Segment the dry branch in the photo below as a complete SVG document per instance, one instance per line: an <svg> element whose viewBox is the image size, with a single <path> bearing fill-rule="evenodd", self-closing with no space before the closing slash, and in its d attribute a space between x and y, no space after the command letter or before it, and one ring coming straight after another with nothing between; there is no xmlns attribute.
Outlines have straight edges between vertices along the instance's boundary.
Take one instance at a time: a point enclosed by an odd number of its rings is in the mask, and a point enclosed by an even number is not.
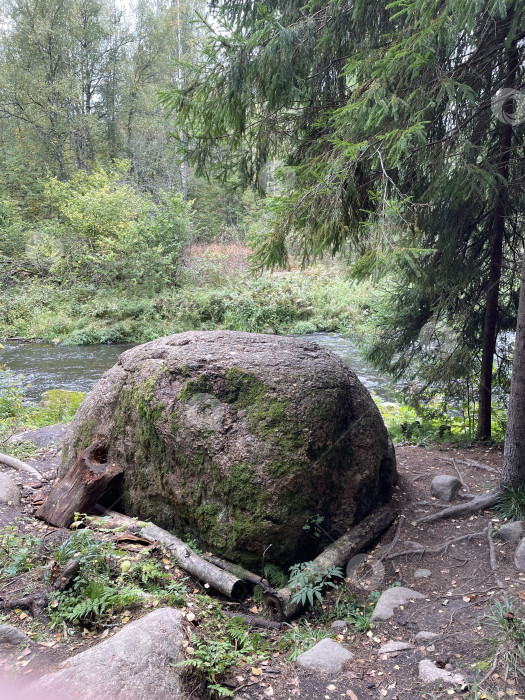
<svg viewBox="0 0 525 700"><path fill-rule="evenodd" d="M256 627L273 630L277 630L281 629L281 623L274 621L261 618L251 614L239 613L232 612L224 610L222 614L229 618L240 618L244 620L249 626Z"/></svg>
<svg viewBox="0 0 525 700"><path fill-rule="evenodd" d="M500 589L504 587L496 572L497 568L493 538L492 522L490 520L487 528L487 532L489 551L489 556L491 569L494 575L494 579L497 585Z"/></svg>
<svg viewBox="0 0 525 700"><path fill-rule="evenodd" d="M486 535L486 528L485 530L450 539L441 545L434 547L426 547L422 546L415 548L387 555L386 558L390 560L401 556L417 554L422 556L426 554L439 554L447 551L449 546L458 542L471 539L475 537ZM414 543L415 546L418 543Z"/></svg>
<svg viewBox="0 0 525 700"><path fill-rule="evenodd" d="M12 468L24 471L30 474L41 481L43 477L35 468L28 464L20 460L0 452L0 463Z"/></svg>
<svg viewBox="0 0 525 700"><path fill-rule="evenodd" d="M499 474L500 472L499 470L493 467L476 461L468 460L455 459L441 458L441 461L452 463L456 462L470 467L475 468L495 474Z"/></svg>
<svg viewBox="0 0 525 700"><path fill-rule="evenodd" d="M348 561L355 555L365 550L373 544L384 531L388 529L397 516L395 508L390 504L379 509L367 517L357 525L351 528L343 535L323 551L302 573L306 576L311 575L312 580L322 572L327 570L331 567L345 567ZM304 606L300 601L292 599L299 589L285 587L272 594L265 594L264 599L272 617L280 621L292 619L298 616Z"/></svg>
<svg viewBox="0 0 525 700"><path fill-rule="evenodd" d="M438 512L419 519L416 524L435 521L469 514L489 508L495 504L501 492L497 489L487 493L476 497L466 503L447 507Z"/></svg>

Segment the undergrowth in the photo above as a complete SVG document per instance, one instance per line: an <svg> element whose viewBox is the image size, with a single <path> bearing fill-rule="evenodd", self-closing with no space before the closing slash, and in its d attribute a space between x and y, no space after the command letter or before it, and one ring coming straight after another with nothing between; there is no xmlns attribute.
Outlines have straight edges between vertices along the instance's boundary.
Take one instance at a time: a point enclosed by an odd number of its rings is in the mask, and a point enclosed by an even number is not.
<svg viewBox="0 0 525 700"><path fill-rule="evenodd" d="M517 521L525 519L525 485L521 485L515 489L505 489L499 497L498 501L494 506L494 510L499 513L502 517L512 521Z"/></svg>

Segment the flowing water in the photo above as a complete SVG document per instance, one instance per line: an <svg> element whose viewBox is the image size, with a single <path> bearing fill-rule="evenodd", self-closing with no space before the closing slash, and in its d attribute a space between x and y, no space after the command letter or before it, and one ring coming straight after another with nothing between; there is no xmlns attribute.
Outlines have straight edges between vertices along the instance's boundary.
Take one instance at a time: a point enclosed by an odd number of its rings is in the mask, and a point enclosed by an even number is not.
<svg viewBox="0 0 525 700"><path fill-rule="evenodd" d="M29 384L25 395L30 399L38 400L42 393L50 389L59 389L87 391L95 384L105 371L114 365L119 355L132 345L102 344L90 346L57 346L39 343L5 342L5 350L0 350L0 364L5 366L16 374L24 376L23 385ZM300 337L305 340L310 340L328 348L341 357L356 373L365 386L387 400L392 400L393 394L387 380L361 359L355 345L347 338L339 334L317 333Z"/></svg>

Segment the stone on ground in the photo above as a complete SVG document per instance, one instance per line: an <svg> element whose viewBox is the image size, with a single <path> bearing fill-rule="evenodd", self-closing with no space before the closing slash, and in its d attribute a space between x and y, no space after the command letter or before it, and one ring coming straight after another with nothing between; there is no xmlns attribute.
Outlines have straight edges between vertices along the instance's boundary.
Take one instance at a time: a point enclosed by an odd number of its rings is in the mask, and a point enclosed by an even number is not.
<svg viewBox="0 0 525 700"><path fill-rule="evenodd" d="M497 532L497 535L504 541L516 546L525 535L525 521L516 521L503 524Z"/></svg>
<svg viewBox="0 0 525 700"><path fill-rule="evenodd" d="M16 505L20 505L20 489L8 475L0 472L0 504Z"/></svg>
<svg viewBox="0 0 525 700"><path fill-rule="evenodd" d="M323 517L323 527L334 539L390 498L396 475L394 449L375 403L353 372L335 354L309 341L286 337L221 331L184 333L161 338L126 351L85 398L64 440L62 477L93 439L107 442L109 462L120 464L124 470L119 495L127 514L150 520L182 537L189 533L217 555L258 566L266 549L266 558L285 566L297 561L297 553L312 559L323 544L303 528L313 515Z"/></svg>
<svg viewBox="0 0 525 700"><path fill-rule="evenodd" d="M0 625L0 644L6 644L16 646L20 644L30 644L32 643L29 637L21 630L11 625L5 624L7 625Z"/></svg>
<svg viewBox="0 0 525 700"><path fill-rule="evenodd" d="M525 537L519 543L515 551L514 561L516 568L520 571L525 571Z"/></svg>
<svg viewBox="0 0 525 700"><path fill-rule="evenodd" d="M67 698L82 698L86 700L99 700L104 697L113 700L174 700L183 696L182 679L183 668L176 666L184 658L181 651L183 639L182 614L173 608L161 608L126 626L110 638L62 663L57 671L43 676L28 687L38 693L61 696L63 692Z"/></svg>
<svg viewBox="0 0 525 700"><path fill-rule="evenodd" d="M55 425L47 426L40 428L28 430L16 434L9 440L18 443L26 441L29 441L40 447L47 447L54 444L60 445L62 442L69 424L57 424Z"/></svg>
<svg viewBox="0 0 525 700"><path fill-rule="evenodd" d="M424 682L430 684L438 681L454 685L463 685L465 681L462 675L458 674L453 674L445 669L437 667L430 659L425 659L419 662L419 678Z"/></svg>
<svg viewBox="0 0 525 700"><path fill-rule="evenodd" d="M384 620L388 620L393 616L395 608L405 604L410 601L424 598L423 594L405 587L395 587L387 590L381 595L371 616L371 621Z"/></svg>
<svg viewBox="0 0 525 700"><path fill-rule="evenodd" d="M427 578L431 577L432 573L431 570L427 569L417 569L414 573L414 578L418 579L421 578Z"/></svg>
<svg viewBox="0 0 525 700"><path fill-rule="evenodd" d="M322 672L328 674L335 674L340 673L343 669L345 664L355 656L337 642L330 638L326 638L317 643L314 647L298 656L297 661L298 665L307 670Z"/></svg>
<svg viewBox="0 0 525 700"><path fill-rule="evenodd" d="M383 645L378 651L379 654L388 654L407 650L414 649L414 645L410 643L401 641L390 641Z"/></svg>
<svg viewBox="0 0 525 700"><path fill-rule="evenodd" d="M443 501L448 502L452 501L456 496L462 485L461 481L456 477L448 475L439 475L434 477L431 483L430 488L431 495L436 498Z"/></svg>
<svg viewBox="0 0 525 700"><path fill-rule="evenodd" d="M433 641L439 637L440 635L436 633L428 631L421 631L415 635L415 642L429 642Z"/></svg>

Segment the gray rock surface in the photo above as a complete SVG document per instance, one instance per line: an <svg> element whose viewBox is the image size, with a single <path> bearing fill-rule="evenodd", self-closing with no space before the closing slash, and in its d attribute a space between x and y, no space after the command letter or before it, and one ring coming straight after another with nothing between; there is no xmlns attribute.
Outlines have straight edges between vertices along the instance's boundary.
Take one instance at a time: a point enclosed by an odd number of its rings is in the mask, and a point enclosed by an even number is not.
<svg viewBox="0 0 525 700"><path fill-rule="evenodd" d="M161 608L126 626L112 637L62 663L58 670L42 677L28 687L36 692L70 699L78 697L84 700L98 700L105 698L117 700L175 700L182 697L182 675L185 669L175 665L183 660L182 648L183 634L181 612L171 608Z"/></svg>
<svg viewBox="0 0 525 700"><path fill-rule="evenodd" d="M348 627L348 622L344 620L336 620L332 622L331 627L334 631L340 632L344 632Z"/></svg>
<svg viewBox="0 0 525 700"><path fill-rule="evenodd" d="M333 639L326 638L317 643L314 647L298 656L297 661L298 665L305 669L330 674L335 674L340 673L343 669L345 664L355 656Z"/></svg>
<svg viewBox="0 0 525 700"><path fill-rule="evenodd" d="M29 637L21 630L11 625L0 625L0 644L6 644L16 646L20 644L30 644L32 643Z"/></svg>
<svg viewBox="0 0 525 700"><path fill-rule="evenodd" d="M297 560L298 550L305 559L317 554L314 538L302 528L313 512L324 517L323 527L336 537L390 498L396 474L394 450L382 419L368 391L344 362L330 351L311 342L289 337L220 331L184 333L161 338L126 351L85 398L64 440L63 476L80 453L95 438L108 441L108 460L123 466L122 494L127 514L150 520L178 534L193 533L215 554L256 566L270 543L267 558L282 565Z"/></svg>
<svg viewBox="0 0 525 700"><path fill-rule="evenodd" d="M449 475L439 475L434 477L431 483L430 488L431 495L440 500L447 502L452 501L456 496L462 485L461 481L457 477Z"/></svg>
<svg viewBox="0 0 525 700"><path fill-rule="evenodd" d="M436 633L427 631L420 631L415 637L415 641L418 642L429 642L433 641L439 637L440 635Z"/></svg>
<svg viewBox="0 0 525 700"><path fill-rule="evenodd" d="M463 685L465 681L463 676L459 674L453 674L445 669L439 668L430 659L425 659L419 662L419 678L424 682L429 684L437 682L437 681L453 685Z"/></svg>
<svg viewBox="0 0 525 700"><path fill-rule="evenodd" d="M525 537L525 521L516 521L503 524L497 532L498 537L504 541L516 546L521 539Z"/></svg>
<svg viewBox="0 0 525 700"><path fill-rule="evenodd" d="M520 571L525 571L525 537L519 543L515 551L514 557L514 561L516 568Z"/></svg>
<svg viewBox="0 0 525 700"><path fill-rule="evenodd" d="M414 645L410 643L401 641L390 641L383 645L378 651L379 654L386 654L403 651L407 650L414 649Z"/></svg>
<svg viewBox="0 0 525 700"><path fill-rule="evenodd" d="M62 442L69 424L55 424L57 425L47 426L40 428L25 431L15 434L9 441L20 443L20 442L29 441L40 447L47 447L54 444L60 445Z"/></svg>
<svg viewBox="0 0 525 700"><path fill-rule="evenodd" d="M19 505L20 503L20 489L8 475L0 472L0 504Z"/></svg>
<svg viewBox="0 0 525 700"><path fill-rule="evenodd" d="M420 592L404 587L395 587L387 590L381 595L371 616L371 621L384 620L390 619L393 615L395 608L405 604L410 601L425 598Z"/></svg>
<svg viewBox="0 0 525 700"><path fill-rule="evenodd" d="M418 579L425 578L429 578L432 574L431 570L427 569L417 569L414 573L414 578Z"/></svg>

